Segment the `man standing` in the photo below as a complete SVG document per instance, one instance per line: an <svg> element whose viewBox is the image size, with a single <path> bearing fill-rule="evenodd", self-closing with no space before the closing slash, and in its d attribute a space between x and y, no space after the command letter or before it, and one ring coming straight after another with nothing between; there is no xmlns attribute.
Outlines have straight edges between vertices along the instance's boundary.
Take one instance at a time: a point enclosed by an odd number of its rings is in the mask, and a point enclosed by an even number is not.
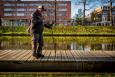
<svg viewBox="0 0 115 77"><path fill-rule="evenodd" d="M28 29L28 33L29 31L32 37L32 44L33 56L37 58L40 57L44 57L43 53L42 55L43 41L43 31L44 25L43 21L44 19L42 15L44 11L46 11L44 8L44 6L38 6L37 10L33 13L31 18L30 25ZM45 25L46 27L51 28L51 26Z"/></svg>

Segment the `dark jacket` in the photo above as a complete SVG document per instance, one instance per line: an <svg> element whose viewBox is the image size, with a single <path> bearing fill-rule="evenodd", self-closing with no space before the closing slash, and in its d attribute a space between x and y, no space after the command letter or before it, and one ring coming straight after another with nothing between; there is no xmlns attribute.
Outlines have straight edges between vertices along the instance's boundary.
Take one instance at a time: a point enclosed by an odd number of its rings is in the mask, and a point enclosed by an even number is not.
<svg viewBox="0 0 115 77"><path fill-rule="evenodd" d="M43 18L41 13L37 10L32 14L32 16L30 22L30 32L33 33L42 33L43 31Z"/></svg>
<svg viewBox="0 0 115 77"><path fill-rule="evenodd" d="M45 22L44 24L43 19L43 18L42 14L37 11L39 10L36 10L32 15L31 19L29 23L30 27L29 26L30 32L31 33L42 33L45 25L46 29L47 28L51 29L53 25L53 22L51 25L49 22Z"/></svg>

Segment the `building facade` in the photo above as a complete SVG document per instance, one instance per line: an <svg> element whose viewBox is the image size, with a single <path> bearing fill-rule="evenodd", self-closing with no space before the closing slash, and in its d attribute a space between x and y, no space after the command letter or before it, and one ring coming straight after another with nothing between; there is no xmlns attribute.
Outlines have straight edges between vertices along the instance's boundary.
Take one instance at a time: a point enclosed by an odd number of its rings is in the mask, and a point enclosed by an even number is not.
<svg viewBox="0 0 115 77"><path fill-rule="evenodd" d="M1 18L3 23L1 24L6 25L10 25L8 24L15 25L27 25L29 20L30 20L31 15L36 9L39 5L43 5L48 11L47 10L47 14L44 14L45 18L49 20L49 21L53 21L55 18L55 0L38 0L34 1L30 0L32 1L16 0L4 0L0 1L0 16ZM69 0L57 0L56 3L56 20L57 24L62 24L67 25L69 20L71 19L71 1Z"/></svg>
<svg viewBox="0 0 115 77"><path fill-rule="evenodd" d="M92 12L92 19L96 25L111 25L110 16L110 10L109 6L104 6L96 8L94 12ZM112 9L112 20L114 26L115 24L115 6L113 6Z"/></svg>

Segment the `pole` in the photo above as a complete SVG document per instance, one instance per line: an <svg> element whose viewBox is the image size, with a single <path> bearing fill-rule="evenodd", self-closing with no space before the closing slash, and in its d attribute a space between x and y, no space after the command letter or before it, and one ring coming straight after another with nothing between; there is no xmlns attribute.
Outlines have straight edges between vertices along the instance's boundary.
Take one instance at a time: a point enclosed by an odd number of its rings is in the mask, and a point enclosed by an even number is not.
<svg viewBox="0 0 115 77"><path fill-rule="evenodd" d="M56 3L57 5L56 0L54 2L54 6L55 10L53 11L55 11L54 22L53 26L57 25L56 24ZM52 38L54 46L55 54L56 56L56 45L55 40L53 36L53 30L51 28ZM49 10L48 12L48 16L50 16Z"/></svg>
<svg viewBox="0 0 115 77"><path fill-rule="evenodd" d="M82 24L85 25L85 14L86 6L85 8L86 2L86 0L84 0L83 3L84 8L83 13L83 19Z"/></svg>
<svg viewBox="0 0 115 77"><path fill-rule="evenodd" d="M110 18L111 26L113 26L112 14L112 0L110 0Z"/></svg>
<svg viewBox="0 0 115 77"><path fill-rule="evenodd" d="M57 4L56 0L55 1L55 26L56 24L56 10L57 12L56 5Z"/></svg>
<svg viewBox="0 0 115 77"><path fill-rule="evenodd" d="M57 17L56 19L56 10L57 12L56 8L56 4L57 4L56 0L55 1L55 27L57 23L56 21ZM52 37L53 37L54 44L55 56L56 54L56 45L53 35ZM53 34L53 29L52 31L52 36Z"/></svg>

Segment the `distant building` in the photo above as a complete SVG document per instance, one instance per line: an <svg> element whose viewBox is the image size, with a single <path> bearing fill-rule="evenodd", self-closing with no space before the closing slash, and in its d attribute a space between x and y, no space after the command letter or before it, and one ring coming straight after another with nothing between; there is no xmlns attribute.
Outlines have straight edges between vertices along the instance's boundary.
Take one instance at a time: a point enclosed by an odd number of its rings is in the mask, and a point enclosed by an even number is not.
<svg viewBox="0 0 115 77"><path fill-rule="evenodd" d="M109 6L102 6L104 7L100 7L96 8L94 12L92 12L92 20L95 22L92 24L99 25L111 25L110 17L110 13ZM115 6L113 6L112 9L112 19L114 26L115 24Z"/></svg>
<svg viewBox="0 0 115 77"><path fill-rule="evenodd" d="M30 1L18 0L1 0L0 3L0 15L2 19L3 23L4 21L3 25L11 25L9 24L18 25L27 25L28 22L32 13L36 10L37 6L42 5L44 5L46 9L48 9L49 14L47 15L49 16L45 15L45 18L52 21L53 19L54 21L55 13L55 0L38 0L34 1L30 0L32 1L28 0ZM57 16L56 19L57 24L63 24L65 25L66 23L66 26L68 22L71 18L71 0L57 0L56 9L57 10L56 13Z"/></svg>

